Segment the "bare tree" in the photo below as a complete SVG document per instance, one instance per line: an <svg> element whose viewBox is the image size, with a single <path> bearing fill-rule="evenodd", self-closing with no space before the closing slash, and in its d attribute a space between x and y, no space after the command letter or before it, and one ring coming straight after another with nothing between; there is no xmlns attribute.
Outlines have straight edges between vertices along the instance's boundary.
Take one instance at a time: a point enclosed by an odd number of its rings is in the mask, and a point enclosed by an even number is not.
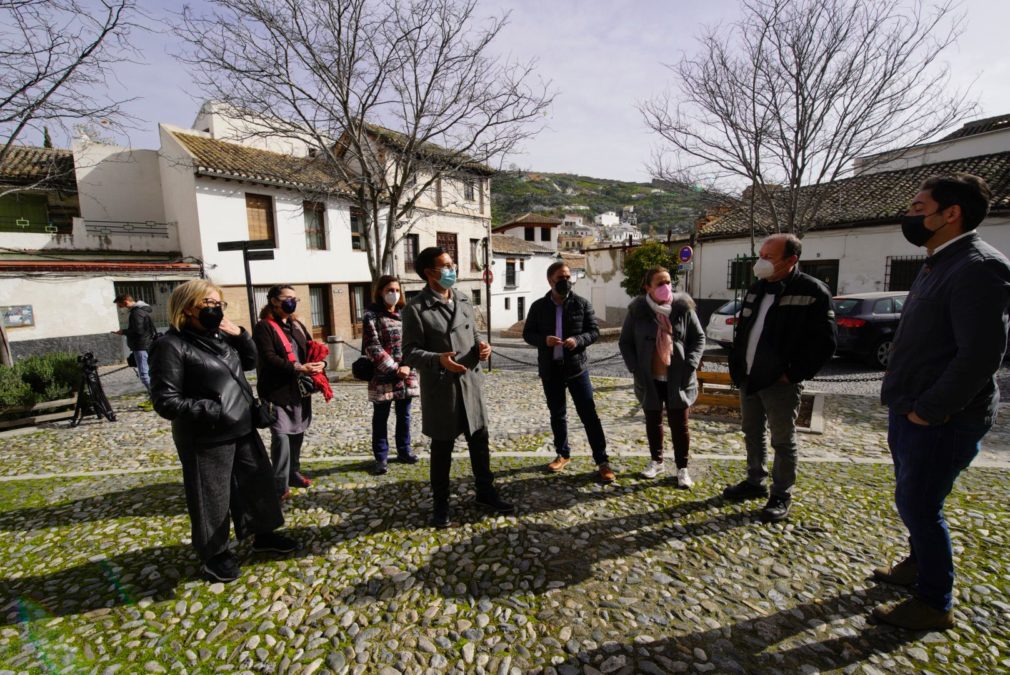
<svg viewBox="0 0 1010 675"><path fill-rule="evenodd" d="M888 158L883 152L925 141L974 111L975 104L949 85L949 71L939 57L960 35L963 23L952 0L895 2L888 0L744 0L742 18L732 24L709 29L702 35L700 53L671 66L676 88L639 105L647 125L662 137L675 159L653 163L663 171L672 165L704 180L746 188L743 202L760 230L802 233L816 224L821 205L833 195L830 184L850 172L855 158L867 158L864 169Z"/></svg>
<svg viewBox="0 0 1010 675"><path fill-rule="evenodd" d="M197 83L211 99L224 103L247 122L250 136L286 137L315 147L314 164L332 178L320 191L348 191L364 215L363 240L373 278L392 269L394 247L415 223L417 199L444 177L478 174L539 130L539 122L552 99L550 87L535 76L532 63L509 63L493 55L490 44L500 35L507 16L478 23L475 0L220 0L212 0L208 10L184 9L179 34L189 47L182 59L192 66Z"/></svg>
<svg viewBox="0 0 1010 675"><path fill-rule="evenodd" d="M127 41L135 8L135 0L0 0L0 172L4 167L12 146L23 141L26 132L33 131L43 138L47 126L67 131L76 124L91 123L114 129L125 121L121 102L106 97L108 74L112 65L125 59L132 51Z"/></svg>
<svg viewBox="0 0 1010 675"><path fill-rule="evenodd" d="M127 40L136 0L0 0L0 176L8 175L12 149L29 130L49 138L47 125L66 130L75 123L92 121L107 127L117 127L124 119L119 102L103 98L109 66L123 58L129 50ZM65 179L68 165L54 152L49 162L33 166L33 179L0 188L0 195L32 188L44 188L50 180ZM3 326L0 320L0 364L11 365L12 359Z"/></svg>

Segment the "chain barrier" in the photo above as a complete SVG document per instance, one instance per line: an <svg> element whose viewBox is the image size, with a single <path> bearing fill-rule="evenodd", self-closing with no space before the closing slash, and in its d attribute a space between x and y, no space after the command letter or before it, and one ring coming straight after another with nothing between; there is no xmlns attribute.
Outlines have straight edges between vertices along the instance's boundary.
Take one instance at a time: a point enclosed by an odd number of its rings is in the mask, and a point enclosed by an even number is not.
<svg viewBox="0 0 1010 675"><path fill-rule="evenodd" d="M846 377L817 377L811 378L811 381L820 382L851 383L881 381L883 378L883 374L866 377L856 377L852 378Z"/></svg>

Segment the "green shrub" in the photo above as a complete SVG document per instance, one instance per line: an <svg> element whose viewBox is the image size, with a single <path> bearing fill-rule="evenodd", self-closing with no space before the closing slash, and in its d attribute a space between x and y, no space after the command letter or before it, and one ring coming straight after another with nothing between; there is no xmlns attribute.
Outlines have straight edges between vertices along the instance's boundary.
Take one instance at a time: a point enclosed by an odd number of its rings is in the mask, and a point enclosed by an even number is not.
<svg viewBox="0 0 1010 675"><path fill-rule="evenodd" d="M621 286L629 296L634 297L642 293L641 284L646 270L655 266L661 266L667 268L675 285L677 281L677 260L675 256L667 245L653 240L648 240L631 250L625 257L623 268L625 279L621 281Z"/></svg>
<svg viewBox="0 0 1010 675"><path fill-rule="evenodd" d="M37 403L67 398L72 394L80 379L80 370L76 355L69 353L56 352L42 355L32 356L18 362L12 367L0 367L0 409L31 406Z"/></svg>

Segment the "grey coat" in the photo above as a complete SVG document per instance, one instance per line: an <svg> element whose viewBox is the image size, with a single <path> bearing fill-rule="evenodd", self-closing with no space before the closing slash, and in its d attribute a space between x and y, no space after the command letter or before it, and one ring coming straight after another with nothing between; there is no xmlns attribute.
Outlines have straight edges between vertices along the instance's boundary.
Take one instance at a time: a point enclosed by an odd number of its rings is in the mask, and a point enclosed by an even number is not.
<svg viewBox="0 0 1010 675"><path fill-rule="evenodd" d="M477 326L473 306L468 296L457 290L452 291L453 307L452 314L431 288L427 287L410 300L401 312L403 331L403 363L417 369L420 376L420 386L422 418L422 432L434 440L452 440L465 431L473 433L487 426L486 406L483 394L483 377L480 364ZM444 352L456 352L456 362L469 368L464 374L452 374L441 367L439 355Z"/></svg>
<svg viewBox="0 0 1010 675"><path fill-rule="evenodd" d="M702 357L705 345L704 332L694 308L695 302L686 293L675 293L672 301L673 307L670 318L673 330L673 352L667 372L668 388L668 409L683 409L693 404L698 394L697 369ZM657 321L655 313L648 304L644 296L639 296L630 303L619 341L619 348L628 370L633 374L635 393L644 410L658 410L662 407L654 385L652 363L656 342Z"/></svg>

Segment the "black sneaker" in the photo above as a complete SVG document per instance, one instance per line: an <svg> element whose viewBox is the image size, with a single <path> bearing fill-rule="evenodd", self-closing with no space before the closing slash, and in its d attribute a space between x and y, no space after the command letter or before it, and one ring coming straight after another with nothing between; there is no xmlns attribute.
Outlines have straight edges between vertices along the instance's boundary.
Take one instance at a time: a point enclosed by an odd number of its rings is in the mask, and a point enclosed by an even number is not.
<svg viewBox="0 0 1010 675"><path fill-rule="evenodd" d="M755 485L745 480L735 485L729 486L724 489L722 495L726 499L732 501L742 501L768 497L768 489L763 485Z"/></svg>
<svg viewBox="0 0 1010 675"><path fill-rule="evenodd" d="M436 528L441 529L448 528L451 524L448 504L444 505L436 505L433 510L433 515L431 521L431 525Z"/></svg>
<svg viewBox="0 0 1010 675"><path fill-rule="evenodd" d="M475 498L475 503L492 510L500 514L511 514L515 512L515 506L512 504L501 499L497 492L492 492L485 494L478 494Z"/></svg>
<svg viewBox="0 0 1010 675"><path fill-rule="evenodd" d="M241 570L234 556L229 552L225 552L214 557L207 561L203 567L203 572L209 580L224 583L229 583L238 579L241 575Z"/></svg>
<svg viewBox="0 0 1010 675"><path fill-rule="evenodd" d="M410 464L416 464L418 461L418 456L412 453L406 454L397 454L397 460L399 463Z"/></svg>
<svg viewBox="0 0 1010 675"><path fill-rule="evenodd" d="M761 521L767 523L779 522L787 518L790 510L791 502L791 498L774 495L772 495L763 509L760 514Z"/></svg>
<svg viewBox="0 0 1010 675"><path fill-rule="evenodd" d="M298 544L294 539L272 532L256 534L252 546L252 551L259 553L267 552L284 554L290 553L298 549Z"/></svg>
<svg viewBox="0 0 1010 675"><path fill-rule="evenodd" d="M386 461L376 461L371 473L376 476L383 475L387 473L388 469Z"/></svg>

